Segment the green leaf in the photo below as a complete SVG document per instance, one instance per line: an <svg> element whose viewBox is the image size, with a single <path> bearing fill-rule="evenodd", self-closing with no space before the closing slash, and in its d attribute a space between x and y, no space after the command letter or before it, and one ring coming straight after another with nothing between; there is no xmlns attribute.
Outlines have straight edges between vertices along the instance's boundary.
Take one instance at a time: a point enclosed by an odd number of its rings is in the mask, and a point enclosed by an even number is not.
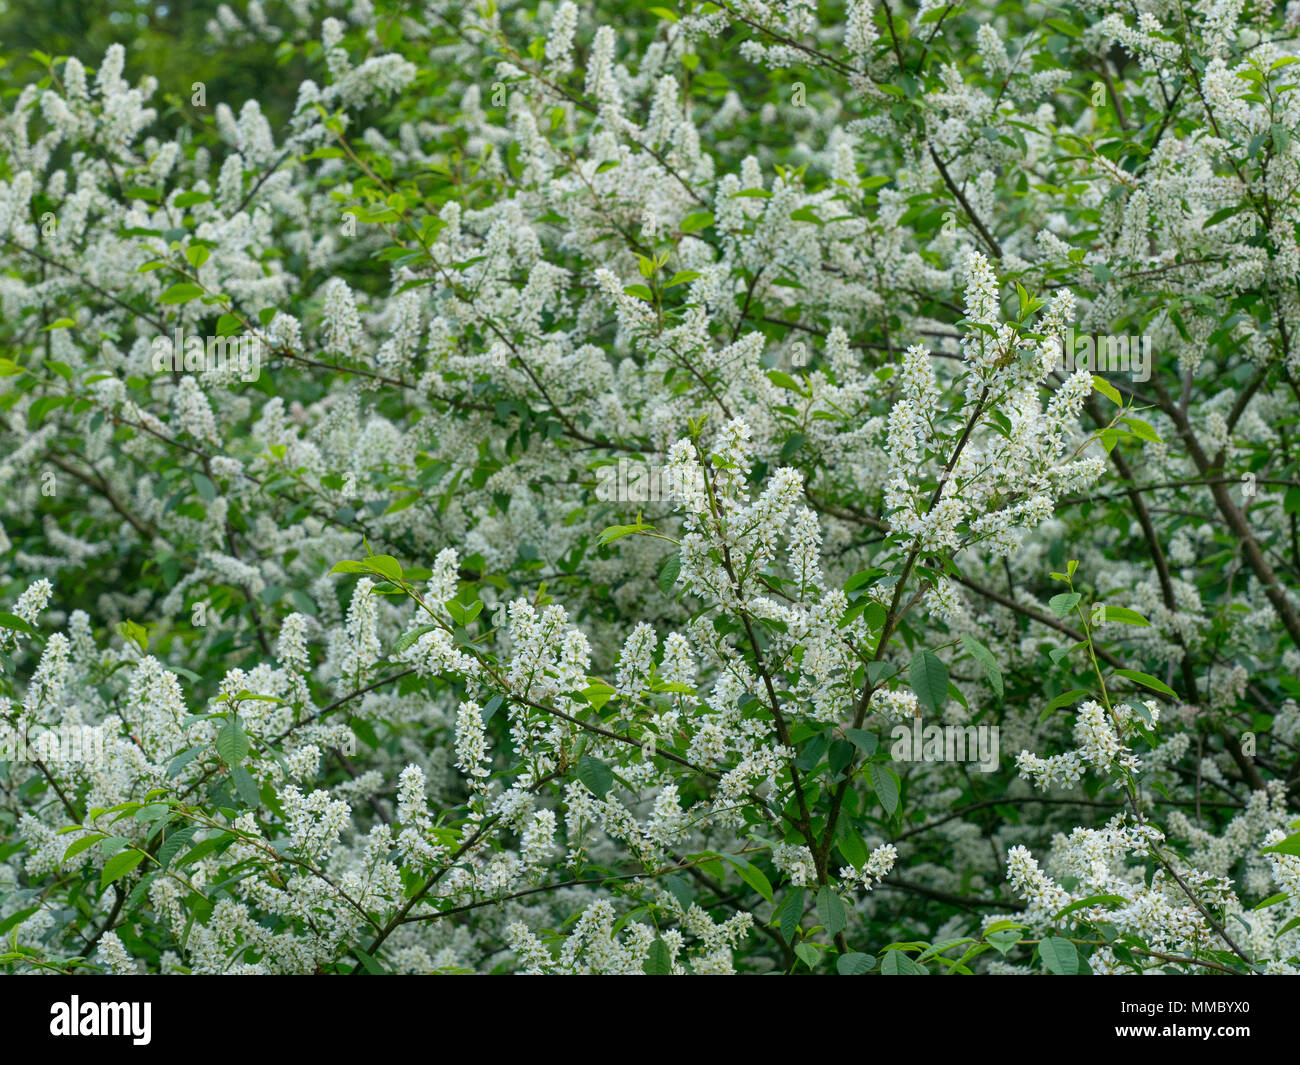
<svg viewBox="0 0 1300 1065"><path fill-rule="evenodd" d="M1283 892L1272 895L1256 904L1252 908L1252 910L1260 910L1277 904L1291 897L1290 892Z"/></svg>
<svg viewBox="0 0 1300 1065"><path fill-rule="evenodd" d="M1070 37L1078 37L1082 36L1082 30L1063 19L1057 18L1049 18L1045 20L1047 25L1064 35Z"/></svg>
<svg viewBox="0 0 1300 1065"><path fill-rule="evenodd" d="M820 959L820 954L816 947L806 942L797 945L793 948L795 954L810 970L815 968Z"/></svg>
<svg viewBox="0 0 1300 1065"><path fill-rule="evenodd" d="M878 568L872 568L855 573L845 582L844 589L846 595L873 583L879 578L885 575L885 570Z"/></svg>
<svg viewBox="0 0 1300 1065"><path fill-rule="evenodd" d="M1072 689L1060 694L1048 702L1041 713L1039 719L1040 723L1045 720L1053 711L1076 702L1081 698L1091 694L1087 689Z"/></svg>
<svg viewBox="0 0 1300 1065"><path fill-rule="evenodd" d="M0 922L0 935L2 935L18 925L39 911L41 907L37 906L20 910L10 915Z"/></svg>
<svg viewBox="0 0 1300 1065"><path fill-rule="evenodd" d="M1152 676L1143 672L1127 669L1116 669L1115 673L1155 691L1176 698L1176 692L1163 682Z"/></svg>
<svg viewBox="0 0 1300 1065"><path fill-rule="evenodd" d="M242 766L238 766L233 770L232 778L239 795L250 808L257 808L261 802L260 794L255 781L247 769Z"/></svg>
<svg viewBox="0 0 1300 1065"><path fill-rule="evenodd" d="M683 234L691 234L709 227L714 224L715 219L712 213L705 211L690 214L683 219L680 225L680 229Z"/></svg>
<svg viewBox="0 0 1300 1065"><path fill-rule="evenodd" d="M667 945L661 937L656 937L650 947L647 957L642 966L643 972L649 975L670 975L672 972L670 951Z"/></svg>
<svg viewBox="0 0 1300 1065"><path fill-rule="evenodd" d="M803 387L800 382L790 375L778 370L769 370L767 376L772 383L778 387L787 390L793 391L802 395L804 394Z"/></svg>
<svg viewBox="0 0 1300 1065"><path fill-rule="evenodd" d="M941 660L929 650L923 648L912 657L909 669L909 681L922 706L936 714L940 712L946 701L949 680L947 668Z"/></svg>
<svg viewBox="0 0 1300 1065"><path fill-rule="evenodd" d="M597 538L597 546L603 546L623 537L654 529L651 525L639 522L634 524L610 526L603 530Z"/></svg>
<svg viewBox="0 0 1300 1065"><path fill-rule="evenodd" d="M793 887L784 897L779 910L780 929L782 937L788 942L792 942L801 921L805 905L806 891L804 887Z"/></svg>
<svg viewBox="0 0 1300 1065"><path fill-rule="evenodd" d="M666 558L660 570L658 577L658 585L662 593L668 597L672 597L675 586L681 571L681 557L680 552L675 552Z"/></svg>
<svg viewBox="0 0 1300 1065"><path fill-rule="evenodd" d="M403 568L397 559L389 555L371 555L364 561L369 564L373 571L394 582L400 582L403 577Z"/></svg>
<svg viewBox="0 0 1300 1065"><path fill-rule="evenodd" d="M869 663L867 668L868 678L873 686L878 686L898 672L897 667L892 663L878 661Z"/></svg>
<svg viewBox="0 0 1300 1065"><path fill-rule="evenodd" d="M612 769L602 761L591 755L584 755L579 761L577 768L577 776L582 783L599 798L604 798L611 789L614 779Z"/></svg>
<svg viewBox="0 0 1300 1065"><path fill-rule="evenodd" d="M105 887L126 875L139 864L145 857L144 852L136 849L123 851L115 855L106 862L101 874L101 887Z"/></svg>
<svg viewBox="0 0 1300 1065"><path fill-rule="evenodd" d="M181 304L188 302L203 295L204 290L195 284L184 282L171 285L159 298L159 302L166 305Z"/></svg>
<svg viewBox="0 0 1300 1065"><path fill-rule="evenodd" d="M598 711L612 698L616 690L602 682L597 682L584 689L581 693L586 700Z"/></svg>
<svg viewBox="0 0 1300 1065"><path fill-rule="evenodd" d="M688 271L677 271L664 286L665 290L672 288L679 285L688 283L697 279L703 275L696 271Z"/></svg>
<svg viewBox="0 0 1300 1065"><path fill-rule="evenodd" d="M836 962L837 972L841 975L861 975L867 973L874 967L876 959L868 954L857 952L841 955Z"/></svg>
<svg viewBox="0 0 1300 1065"><path fill-rule="evenodd" d="M4 628L25 633L34 636L39 635L39 631L23 619L13 614L5 612L0 612L0 628Z"/></svg>
<svg viewBox="0 0 1300 1065"><path fill-rule="evenodd" d="M99 841L102 856L109 857L128 845L130 841L127 838L119 836L112 836L103 838Z"/></svg>
<svg viewBox="0 0 1300 1065"><path fill-rule="evenodd" d="M1076 592L1061 593L1052 597L1049 601L1049 606L1058 618L1063 618L1073 610L1082 599L1081 594Z"/></svg>
<svg viewBox="0 0 1300 1065"><path fill-rule="evenodd" d="M998 697L1002 698L1004 694L1004 684L1001 669L995 657L987 647L970 635L962 634L961 639L962 645L982 667Z"/></svg>
<svg viewBox="0 0 1300 1065"><path fill-rule="evenodd" d="M1103 622L1115 622L1142 627L1149 627L1150 623L1145 617L1130 609L1102 604L1100 608L1099 620ZM1094 607L1094 612L1099 608Z"/></svg>
<svg viewBox="0 0 1300 1065"><path fill-rule="evenodd" d="M1047 937L1039 943L1039 953L1048 971L1057 975L1074 975L1078 973L1079 960L1075 945L1068 940L1058 937Z"/></svg>
<svg viewBox="0 0 1300 1065"><path fill-rule="evenodd" d="M383 967L378 960L364 950L358 947L353 947L353 952L358 958L368 974L373 975L388 975L389 973Z"/></svg>
<svg viewBox="0 0 1300 1065"><path fill-rule="evenodd" d="M171 862L199 831L198 826L187 826L175 830L169 833L157 852L156 858L161 868L165 871Z"/></svg>
<svg viewBox="0 0 1300 1065"><path fill-rule="evenodd" d="M873 789L887 814L892 817L899 807L899 786L898 781L892 771L877 763L872 763L869 767L869 773Z"/></svg>
<svg viewBox="0 0 1300 1065"><path fill-rule="evenodd" d="M1144 420L1133 417L1126 417L1122 419L1129 427L1130 431L1141 439L1160 444L1161 439L1150 424Z"/></svg>
<svg viewBox="0 0 1300 1065"><path fill-rule="evenodd" d="M859 729L847 729L844 736L868 758L874 755L879 745L878 737L873 733Z"/></svg>
<svg viewBox="0 0 1300 1065"><path fill-rule="evenodd" d="M984 940L996 949L1003 957L1018 943L1021 937L1020 931L1015 929L1005 929L1000 931L984 933Z"/></svg>
<svg viewBox="0 0 1300 1065"><path fill-rule="evenodd" d="M882 975L925 975L927 971L901 950L890 950L885 953L881 966Z"/></svg>
<svg viewBox="0 0 1300 1065"><path fill-rule="evenodd" d="M1262 849L1261 854L1275 854L1288 855L1300 857L1300 833L1295 833L1274 844Z"/></svg>
<svg viewBox="0 0 1300 1065"><path fill-rule="evenodd" d="M1118 406L1122 406L1123 402L1119 392L1108 382L1104 378L1094 375L1092 381L1095 389Z"/></svg>
<svg viewBox="0 0 1300 1065"><path fill-rule="evenodd" d="M833 937L842 931L847 925L847 915L843 902L835 891L830 886L823 886L819 891L817 897L817 909L819 922L825 927L827 934Z"/></svg>
<svg viewBox="0 0 1300 1065"><path fill-rule="evenodd" d="M1074 902L1061 909L1055 916L1054 920L1059 921L1065 916L1075 911L1099 905L1125 905L1128 900L1115 894L1097 894Z"/></svg>
<svg viewBox="0 0 1300 1065"><path fill-rule="evenodd" d="M76 840L67 847L63 856L63 860L66 861L72 857L88 849L97 842L105 838L103 834L95 833L90 835L84 836Z"/></svg>
<svg viewBox="0 0 1300 1065"><path fill-rule="evenodd" d="M250 744L240 720L237 715L235 719L226 724L217 735L216 746L218 753L224 762L232 769L240 765L249 752Z"/></svg>
<svg viewBox="0 0 1300 1065"><path fill-rule="evenodd" d="M130 619L124 619L115 626L115 631L126 640L135 644L143 653L148 651L148 632L146 627Z"/></svg>
<svg viewBox="0 0 1300 1065"><path fill-rule="evenodd" d="M431 623L430 625L422 625L411 631L400 636L394 643L391 654L395 657L412 646L424 635L440 627Z"/></svg>
<svg viewBox="0 0 1300 1065"><path fill-rule="evenodd" d="M360 573L375 574L395 583L400 582L403 577L403 570L397 559L388 555L372 555L363 560L344 560L337 563L331 568L330 573Z"/></svg>
<svg viewBox="0 0 1300 1065"><path fill-rule="evenodd" d="M769 881L765 874L753 864L743 860L728 856L729 861L737 871L743 881L755 890L768 902L773 902L773 890Z"/></svg>

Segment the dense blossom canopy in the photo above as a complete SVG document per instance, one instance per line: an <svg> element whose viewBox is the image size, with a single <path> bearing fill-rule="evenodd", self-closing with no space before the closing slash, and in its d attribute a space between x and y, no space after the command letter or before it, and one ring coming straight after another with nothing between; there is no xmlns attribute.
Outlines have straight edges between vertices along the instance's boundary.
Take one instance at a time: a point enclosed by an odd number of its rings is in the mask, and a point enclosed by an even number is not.
<svg viewBox="0 0 1300 1065"><path fill-rule="evenodd" d="M511 972L532 973L1300 972L1300 452L1300 66L1300 3L1080 0L1065 5L697 0L645 9L608 1L252 0L217 12L207 45L232 65L250 48L311 71L284 114L197 83L165 83L126 53L24 57L7 68L0 108L0 857L3 968L173 973Z"/></svg>

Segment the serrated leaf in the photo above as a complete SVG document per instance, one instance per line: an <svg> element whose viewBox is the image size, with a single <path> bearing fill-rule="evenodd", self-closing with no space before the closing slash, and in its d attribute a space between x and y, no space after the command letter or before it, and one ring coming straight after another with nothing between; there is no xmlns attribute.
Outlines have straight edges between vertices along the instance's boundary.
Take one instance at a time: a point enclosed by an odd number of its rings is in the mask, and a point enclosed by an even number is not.
<svg viewBox="0 0 1300 1065"><path fill-rule="evenodd" d="M1048 702L1041 713L1039 719L1040 724L1054 711L1064 706L1072 704L1091 693L1086 689L1073 689L1060 694Z"/></svg>
<svg viewBox="0 0 1300 1065"><path fill-rule="evenodd" d="M412 646L424 635L440 627L436 625L423 625L401 636L395 642L391 654L395 657Z"/></svg>
<svg viewBox="0 0 1300 1065"><path fill-rule="evenodd" d="M658 585L662 593L668 597L672 596L681 568L681 557L680 552L675 552L666 558L660 570L658 577Z"/></svg>
<svg viewBox="0 0 1300 1065"><path fill-rule="evenodd" d="M135 849L130 849L115 855L106 862L101 873L100 884L104 887L123 877L141 863L145 856L142 851Z"/></svg>
<svg viewBox="0 0 1300 1065"><path fill-rule="evenodd" d="M250 808L255 808L259 806L261 801L258 789L255 781L247 769L242 766L237 766L232 773L232 778L239 795Z"/></svg>
<svg viewBox="0 0 1300 1065"><path fill-rule="evenodd" d="M1157 443L1163 442L1149 422L1133 417L1125 417L1123 420L1133 434L1141 439Z"/></svg>
<svg viewBox="0 0 1300 1065"><path fill-rule="evenodd" d="M1103 622L1115 622L1142 627L1149 627L1150 623L1147 619L1137 612L1127 608L1112 606L1102 604L1097 619Z"/></svg>
<svg viewBox="0 0 1300 1065"><path fill-rule="evenodd" d="M877 763L872 763L869 767L869 774L873 790L880 801L887 815L892 817L898 808L899 800L899 787L898 782L893 773L885 767Z"/></svg>
<svg viewBox="0 0 1300 1065"><path fill-rule="evenodd" d="M1078 971L1078 953L1073 943L1060 937L1046 937L1039 944L1039 953L1048 971L1057 975L1075 975Z"/></svg>
<svg viewBox="0 0 1300 1065"><path fill-rule="evenodd" d="M198 826L185 826L169 833L157 852L156 858L161 868L165 871L176 856L190 841L199 830Z"/></svg>
<svg viewBox="0 0 1300 1065"><path fill-rule="evenodd" d="M65 861L88 849L97 842L105 838L102 834L96 833L79 838L69 845L64 852L63 859Z"/></svg>
<svg viewBox="0 0 1300 1065"><path fill-rule="evenodd" d="M794 887L784 896L780 911L780 929L782 937L788 942L792 942L802 917L806 898L806 890L802 887Z"/></svg>
<svg viewBox="0 0 1300 1065"><path fill-rule="evenodd" d="M661 937L656 937L651 945L646 959L643 964L643 972L649 975L670 975L672 972L670 951L667 945Z"/></svg>
<svg viewBox="0 0 1300 1065"><path fill-rule="evenodd" d="M984 936L985 941L995 948L1001 955L1005 956L1011 948L1019 942L1021 935L1019 930L1011 929L1006 929L993 932L986 932Z"/></svg>
<svg viewBox="0 0 1300 1065"><path fill-rule="evenodd" d="M2 935L23 922L28 918L40 911L40 907L36 906L20 910L4 918L0 923L0 935Z"/></svg>
<svg viewBox="0 0 1300 1065"><path fill-rule="evenodd" d="M1139 671L1127 669L1116 669L1115 673L1157 692L1176 698L1176 692L1163 682L1153 676Z"/></svg>
<svg viewBox="0 0 1300 1065"><path fill-rule="evenodd" d="M1076 901L1064 907L1056 914L1054 920L1059 921L1068 914L1083 909L1100 905L1108 905L1113 906L1126 904L1128 900L1115 894L1097 894Z"/></svg>
<svg viewBox="0 0 1300 1065"><path fill-rule="evenodd" d="M183 282L172 285L159 296L159 302L166 305L183 304L203 295L203 289L192 283Z"/></svg>
<svg viewBox="0 0 1300 1065"><path fill-rule="evenodd" d="M817 910L819 922L824 926L828 935L832 937L843 931L847 924L847 915L843 902L835 890L828 886L823 886L819 891L817 897Z"/></svg>
<svg viewBox="0 0 1300 1065"><path fill-rule="evenodd" d="M774 897L771 885L765 874L751 863L731 859L731 863L736 869L742 880L761 895L767 902L772 902Z"/></svg>
<svg viewBox="0 0 1300 1065"><path fill-rule="evenodd" d="M876 734L860 729L847 729L844 736L868 758L874 755L880 743Z"/></svg>
<svg viewBox="0 0 1300 1065"><path fill-rule="evenodd" d="M841 975L861 975L867 973L874 967L876 959L871 955L859 952L855 952L842 955L836 961L837 972Z"/></svg>
<svg viewBox="0 0 1300 1065"><path fill-rule="evenodd" d="M948 679L948 669L934 653L926 649L922 649L913 656L909 669L909 681L922 706L936 714L940 713L947 699Z"/></svg>
<svg viewBox="0 0 1300 1065"><path fill-rule="evenodd" d="M250 743L240 720L236 717L222 728L216 737L216 748L223 761L231 768L237 767L249 753Z"/></svg>
<svg viewBox="0 0 1300 1065"><path fill-rule="evenodd" d="M1274 844L1262 849L1261 854L1275 854L1288 855L1300 857L1300 833L1295 833Z"/></svg>
<svg viewBox="0 0 1300 1065"><path fill-rule="evenodd" d="M1081 593L1069 592L1052 596L1048 605L1058 618L1063 618L1073 610L1082 599Z"/></svg>
<svg viewBox="0 0 1300 1065"><path fill-rule="evenodd" d="M609 766L599 759L591 755L584 755L579 761L577 768L577 775L580 781L599 798L604 798L613 785L613 773Z"/></svg>
<svg viewBox="0 0 1300 1065"><path fill-rule="evenodd" d="M0 628L8 629L35 636L40 634L38 630L20 617L6 612L0 612Z"/></svg>
<svg viewBox="0 0 1300 1065"><path fill-rule="evenodd" d="M634 524L610 526L605 529L598 535L597 544L603 546L623 537L653 529L653 526L639 522Z"/></svg>
<svg viewBox="0 0 1300 1065"><path fill-rule="evenodd" d="M1004 694L1004 685L1002 673L996 658L988 648L973 637L964 633L961 637L962 645L982 667L998 697L1002 698Z"/></svg>
<svg viewBox="0 0 1300 1065"><path fill-rule="evenodd" d="M881 966L882 975L924 975L926 971L901 950L890 950L885 953Z"/></svg>
<svg viewBox="0 0 1300 1065"><path fill-rule="evenodd" d="M1094 375L1092 381L1095 389L1118 406L1122 406L1123 402L1119 392L1107 381L1099 376Z"/></svg>

